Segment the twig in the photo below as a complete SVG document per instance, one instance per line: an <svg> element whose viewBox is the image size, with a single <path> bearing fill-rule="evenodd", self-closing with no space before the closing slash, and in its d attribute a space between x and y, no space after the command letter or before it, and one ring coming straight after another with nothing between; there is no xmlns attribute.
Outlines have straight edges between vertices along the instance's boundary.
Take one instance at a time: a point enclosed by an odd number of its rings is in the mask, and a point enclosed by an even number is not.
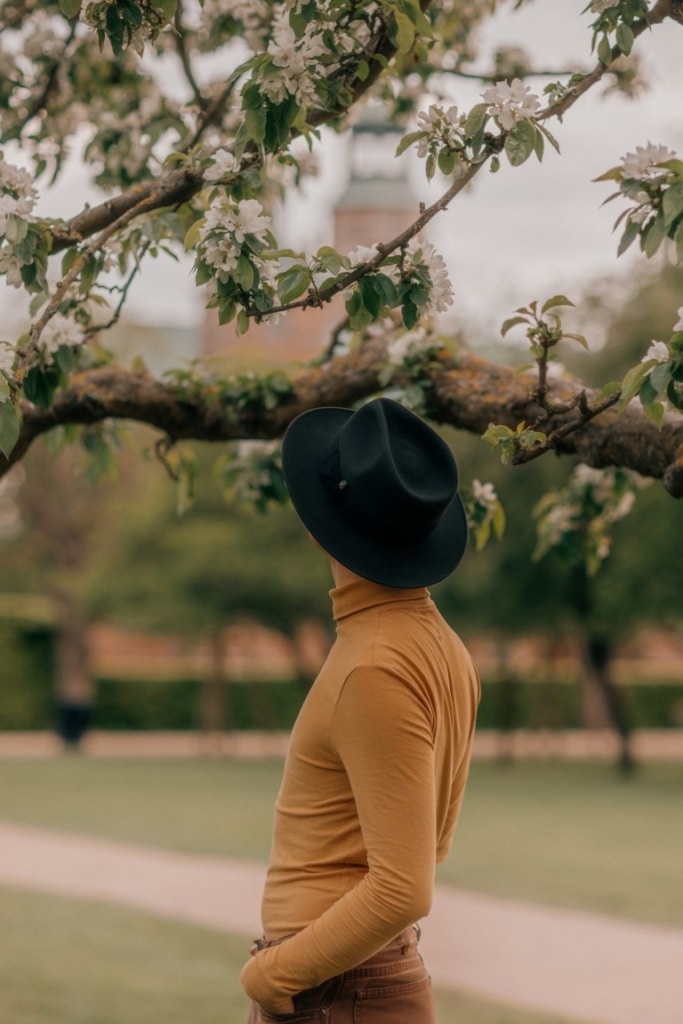
<svg viewBox="0 0 683 1024"><path fill-rule="evenodd" d="M580 415L574 420L554 429L547 437L543 443L532 449L521 449L516 452L511 461L513 465L525 464L558 447L560 442L614 405L621 399L622 390L618 389L601 402L592 407L588 406L585 391L575 398L575 404L579 406Z"/></svg>

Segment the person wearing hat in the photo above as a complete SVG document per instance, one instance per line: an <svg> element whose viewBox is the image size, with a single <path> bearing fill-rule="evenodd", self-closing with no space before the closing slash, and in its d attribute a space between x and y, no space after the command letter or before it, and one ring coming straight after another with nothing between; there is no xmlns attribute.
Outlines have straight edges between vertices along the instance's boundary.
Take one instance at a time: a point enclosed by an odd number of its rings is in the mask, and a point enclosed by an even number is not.
<svg viewBox="0 0 683 1024"><path fill-rule="evenodd" d="M283 472L291 500L310 536L329 556L334 583L331 593L337 638L303 704L293 729L276 807L271 856L262 902L263 939L256 940L240 978L251 1001L249 1024L287 1021L347 1024L434 1024L431 982L417 947L420 920L430 912L436 864L447 855L463 797L480 692L479 678L466 648L437 611L426 588L447 576L461 560L467 544L467 523L458 490L458 470L449 446L423 420L392 399L378 398L357 409L320 408L301 414L286 431L282 450Z"/></svg>

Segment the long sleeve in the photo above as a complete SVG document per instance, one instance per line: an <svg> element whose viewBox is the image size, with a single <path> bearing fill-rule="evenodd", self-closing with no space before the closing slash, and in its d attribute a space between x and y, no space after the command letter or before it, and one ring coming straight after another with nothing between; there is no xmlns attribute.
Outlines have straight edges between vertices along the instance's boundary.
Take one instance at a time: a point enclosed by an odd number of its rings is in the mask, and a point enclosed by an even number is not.
<svg viewBox="0 0 683 1024"><path fill-rule="evenodd" d="M364 961L406 927L428 913L432 902L437 839L433 725L434 711L425 695L394 674L375 667L358 667L350 673L340 693L331 719L330 742L349 780L367 856L367 870L362 879L308 926L286 941L257 954L243 969L242 982L248 995L259 1002L272 1002L317 984Z"/></svg>

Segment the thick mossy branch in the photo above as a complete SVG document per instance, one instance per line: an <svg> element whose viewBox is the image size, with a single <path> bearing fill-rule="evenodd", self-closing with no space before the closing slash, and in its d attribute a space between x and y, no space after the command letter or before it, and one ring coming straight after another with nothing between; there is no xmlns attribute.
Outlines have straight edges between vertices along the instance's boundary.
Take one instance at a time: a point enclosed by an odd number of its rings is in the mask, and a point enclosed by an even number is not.
<svg viewBox="0 0 683 1024"><path fill-rule="evenodd" d="M273 411L265 409L257 400L247 407L221 399L219 386L198 381L196 389L175 387L159 382L147 374L108 367L75 374L67 388L57 393L49 410L24 403L21 435L9 461L0 457L0 476L21 459L34 439L57 426L69 424L93 424L106 419L129 420L151 425L172 440L189 439L218 442L249 438L268 439L280 436L294 417L307 409L327 405L348 406L380 390L380 373L386 361L383 343L375 341L356 352L335 359L292 380L292 390ZM440 359L426 380L430 416L436 421L481 435L492 422L515 428L522 421L533 424L542 411L531 399L534 379L468 354ZM668 418L660 430L634 404L619 416L612 408L563 437L556 450L595 467L620 466L660 480L672 496L683 497L683 417ZM548 433L578 414L571 400L585 389L575 382L552 381L547 388L552 404L569 410L544 419L543 428ZM587 402L595 401L595 395L586 391Z"/></svg>

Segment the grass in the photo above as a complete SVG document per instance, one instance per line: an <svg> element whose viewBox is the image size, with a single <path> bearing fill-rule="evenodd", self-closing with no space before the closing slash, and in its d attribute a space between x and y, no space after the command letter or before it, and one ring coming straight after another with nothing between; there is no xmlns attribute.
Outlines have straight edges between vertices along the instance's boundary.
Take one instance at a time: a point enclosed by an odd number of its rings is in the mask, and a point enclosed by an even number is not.
<svg viewBox="0 0 683 1024"><path fill-rule="evenodd" d="M149 916L137 911L53 896L0 889L0 934L12 940L4 941L0 967L0 1020L15 1024L188 1024L246 1024L248 1004L237 979L246 954L246 939ZM499 1006L454 993L437 993L437 1021L444 1024L563 1024L559 1018Z"/></svg>
<svg viewBox="0 0 683 1024"><path fill-rule="evenodd" d="M683 889L680 885L680 866L683 849L683 766L655 765L643 767L633 779L624 782L609 765L531 762L509 766L475 763L452 853L439 870L439 881L486 893L606 913L683 928ZM0 761L0 818L173 849L265 860L268 854L272 809L281 773L281 762L191 761L111 761L68 757L52 760Z"/></svg>
<svg viewBox="0 0 683 1024"><path fill-rule="evenodd" d="M524 762L513 766L475 765L451 856L439 871L439 880L490 894L588 910L683 928L683 888L679 882L683 852L683 765L651 765L643 768L632 780L624 780L608 765Z"/></svg>

